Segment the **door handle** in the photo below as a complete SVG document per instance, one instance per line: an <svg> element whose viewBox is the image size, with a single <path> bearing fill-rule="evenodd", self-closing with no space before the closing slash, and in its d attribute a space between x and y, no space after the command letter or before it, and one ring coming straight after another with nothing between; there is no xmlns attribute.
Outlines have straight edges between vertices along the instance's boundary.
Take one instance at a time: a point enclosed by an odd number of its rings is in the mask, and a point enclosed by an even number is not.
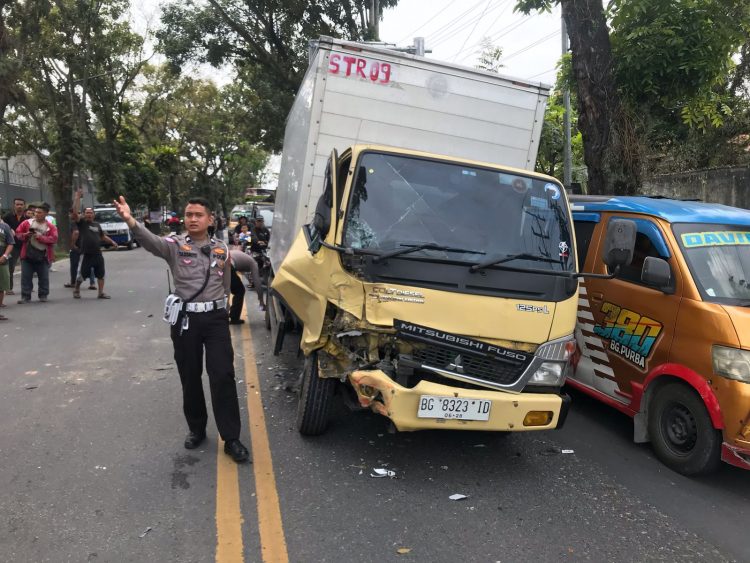
<svg viewBox="0 0 750 563"><path fill-rule="evenodd" d="M597 292L590 294L590 300L594 302L599 303L603 301L603 294L598 292Z"/></svg>

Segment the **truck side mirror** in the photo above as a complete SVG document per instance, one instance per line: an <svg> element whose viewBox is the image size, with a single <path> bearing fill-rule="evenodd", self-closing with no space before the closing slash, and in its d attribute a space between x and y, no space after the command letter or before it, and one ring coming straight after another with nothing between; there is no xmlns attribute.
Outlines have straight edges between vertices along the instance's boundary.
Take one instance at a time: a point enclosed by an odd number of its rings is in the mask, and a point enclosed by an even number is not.
<svg viewBox="0 0 750 563"><path fill-rule="evenodd" d="M658 257L649 256L645 258L641 275L641 281L647 284L655 287L663 291L667 291L671 288L672 282L671 269L667 261Z"/></svg>
<svg viewBox="0 0 750 563"><path fill-rule="evenodd" d="M608 223L606 235L605 247L602 259L603 261L611 271L616 268L629 265L632 261L634 250L637 228L634 221L623 219L611 219Z"/></svg>

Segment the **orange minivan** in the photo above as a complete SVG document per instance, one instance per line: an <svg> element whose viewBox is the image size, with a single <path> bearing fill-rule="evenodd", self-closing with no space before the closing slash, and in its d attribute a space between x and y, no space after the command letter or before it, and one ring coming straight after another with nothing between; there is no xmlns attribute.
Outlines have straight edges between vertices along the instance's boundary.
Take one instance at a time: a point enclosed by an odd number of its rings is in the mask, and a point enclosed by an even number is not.
<svg viewBox="0 0 750 563"><path fill-rule="evenodd" d="M609 274L600 257L607 223L613 219L634 220L637 230L633 261L610 279L588 278L580 281L577 331L577 356L567 384L598 399L634 418L634 441L650 442L661 462L684 475L708 474L722 461L750 470L750 211L715 204L645 197L571 196L571 202L580 271Z"/></svg>

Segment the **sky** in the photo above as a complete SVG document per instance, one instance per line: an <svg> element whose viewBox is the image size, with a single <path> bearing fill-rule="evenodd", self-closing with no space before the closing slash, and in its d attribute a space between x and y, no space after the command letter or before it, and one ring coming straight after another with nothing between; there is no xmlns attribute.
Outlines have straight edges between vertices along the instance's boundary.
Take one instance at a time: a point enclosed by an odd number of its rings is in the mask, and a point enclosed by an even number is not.
<svg viewBox="0 0 750 563"><path fill-rule="evenodd" d="M502 48L503 53L501 74L541 82L552 85L555 81L557 63L561 52L561 23L559 6L555 7L552 13L525 15L513 12L517 0L400 0L396 8L385 10L380 26L381 41L404 47L412 45L414 37L425 37L426 50L432 50L426 57L475 67L481 50L479 43L484 36L490 38L495 46ZM159 26L159 6L165 0L132 0L131 9L133 25L142 34L148 26L152 31ZM225 76L205 67L200 73L222 84L232 80L228 72Z"/></svg>
<svg viewBox="0 0 750 563"><path fill-rule="evenodd" d="M551 85L555 82L557 64L561 51L561 22L559 5L550 13L526 15L513 12L517 0L400 0L396 8L385 10L380 26L380 40L401 47L407 47L413 44L414 37L424 37L427 57L469 66L476 66L481 51L480 42L486 36L503 51L501 74ZM133 27L142 34L147 27L154 31L159 25L160 4L165 0L132 0L131 9ZM231 81L231 74L203 65L194 71L222 85ZM266 176L269 187L275 183L274 171L278 170L279 160L277 155L268 165ZM163 57L156 55L153 62Z"/></svg>
<svg viewBox="0 0 750 563"><path fill-rule="evenodd" d="M402 47L413 45L413 37L425 37L425 48L432 51L427 57L469 66L476 65L481 50L479 43L484 36L490 38L495 46L500 47L503 53L501 74L550 84L554 84L556 73L555 67L562 51L560 10L558 5L551 13L525 15L512 11L517 0L400 0L396 8L385 11L380 27L380 40Z"/></svg>

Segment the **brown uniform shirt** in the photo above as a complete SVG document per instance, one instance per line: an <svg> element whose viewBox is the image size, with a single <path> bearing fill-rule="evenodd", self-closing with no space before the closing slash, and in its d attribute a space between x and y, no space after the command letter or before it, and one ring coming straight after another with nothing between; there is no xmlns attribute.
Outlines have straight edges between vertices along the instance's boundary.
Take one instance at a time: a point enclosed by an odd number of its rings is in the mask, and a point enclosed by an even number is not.
<svg viewBox="0 0 750 563"><path fill-rule="evenodd" d="M174 277L175 294L184 300L191 298L202 286L206 277L207 268L211 270L206 287L191 301L198 302L213 301L225 298L229 294L231 279L231 269L228 246L222 241L212 238L202 241L193 241L188 234L161 237L152 233L139 222L131 230L139 243L151 253L166 260ZM200 248L207 245L211 248L208 257Z"/></svg>

